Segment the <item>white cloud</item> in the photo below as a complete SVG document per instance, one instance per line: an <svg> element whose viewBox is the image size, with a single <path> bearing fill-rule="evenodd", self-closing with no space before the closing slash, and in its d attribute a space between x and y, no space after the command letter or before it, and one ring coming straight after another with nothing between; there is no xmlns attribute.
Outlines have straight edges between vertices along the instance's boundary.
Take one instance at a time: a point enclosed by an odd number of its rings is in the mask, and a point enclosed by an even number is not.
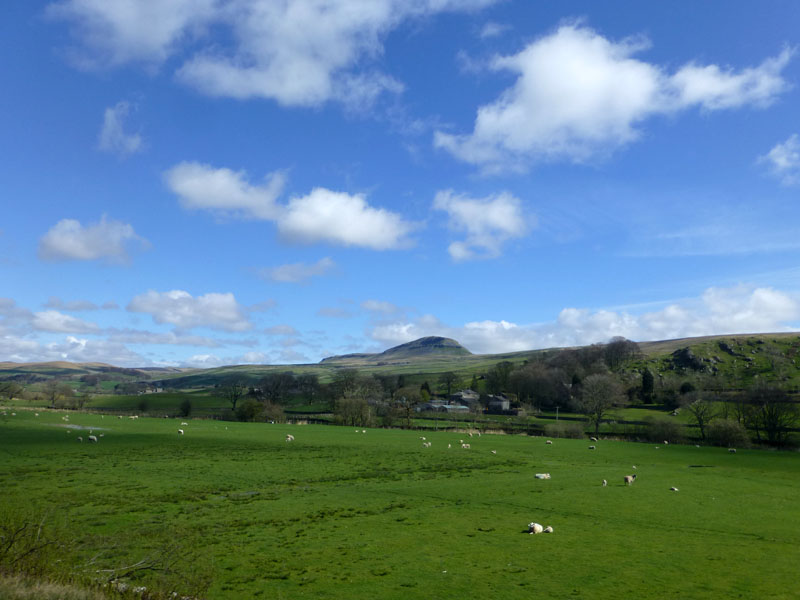
<svg viewBox="0 0 800 600"><path fill-rule="evenodd" d="M38 254L41 259L51 261L105 259L116 262L124 262L128 260L126 245L132 242L137 242L144 247L148 245L147 241L137 235L131 225L108 219L104 215L100 222L83 226L79 221L72 219L63 219L51 228L39 241Z"/></svg>
<svg viewBox="0 0 800 600"><path fill-rule="evenodd" d="M396 313L400 311L399 307L389 302L370 299L361 303L361 308L370 312L376 313L391 314Z"/></svg>
<svg viewBox="0 0 800 600"><path fill-rule="evenodd" d="M190 209L202 209L228 216L275 221L283 238L292 242L308 244L323 242L338 245L363 247L380 250L404 247L411 244L407 237L416 225L404 220L399 214L383 209L370 206L363 195L353 195L317 187L305 196L291 198L286 206L276 203L286 180L281 172L270 174L263 185L249 185L244 173L197 163L185 162L177 165L165 173L165 180L169 188L177 195L183 207ZM290 265L287 269L273 273L263 273L267 276L288 277L296 276L303 266ZM327 266L323 259L315 268L325 270Z"/></svg>
<svg viewBox="0 0 800 600"><path fill-rule="evenodd" d="M210 368L222 366L226 363L218 356L211 354L195 354L182 362L182 365L186 367L201 368ZM232 362L227 364L233 364Z"/></svg>
<svg viewBox="0 0 800 600"><path fill-rule="evenodd" d="M0 337L0 353L5 359L20 362L68 361L75 362L99 362L121 366L145 366L152 363L141 355L131 351L121 344L104 340L95 340L68 336L61 341L42 343L30 339L7 335Z"/></svg>
<svg viewBox="0 0 800 600"><path fill-rule="evenodd" d="M236 172L226 168L214 168L209 165L192 162L182 162L167 171L164 176L168 187L177 195L182 206L187 209L206 210L219 215L249 219L275 219L281 210L276 203L285 183L284 173L277 172L267 175L262 185L251 185L246 180L246 174L242 171Z"/></svg>
<svg viewBox="0 0 800 600"><path fill-rule="evenodd" d="M768 105L788 86L780 74L794 53L787 49L756 67L735 71L714 65L700 66L693 63L686 65L670 76L659 66L636 59L634 55L649 45L641 38L614 42L585 27L565 24L555 32L533 42L516 55L496 57L491 65L494 70L518 74L515 84L503 92L496 101L479 107L472 134L458 135L437 131L433 143L463 161L482 166L485 171L524 170L534 163L551 160L585 161L603 155L637 139L640 134L637 126L647 118L657 114L670 114L696 106L710 111L750 105L760 107Z"/></svg>
<svg viewBox="0 0 800 600"><path fill-rule="evenodd" d="M80 300L65 302L60 297L51 296L45 305L46 308L58 309L76 312L83 311L98 310L99 307L94 303L86 300Z"/></svg>
<svg viewBox="0 0 800 600"><path fill-rule="evenodd" d="M41 331L64 333L97 333L100 329L96 324L68 315L53 310L45 311L34 313L31 323L34 329Z"/></svg>
<svg viewBox="0 0 800 600"><path fill-rule="evenodd" d="M460 326L449 326L429 314L414 321L399 321L378 325L369 332L371 338L388 346L407 342L424 336L439 335L456 339L474 353L497 353L544 348L578 346L607 341L616 335L639 341L646 341L723 334L790 331L797 330L797 322L800 317L800 298L772 288L755 288L751 286L741 285L728 288L708 288L698 299L671 304L660 310L638 314L617 311L568 308L562 310L554 322L531 325L521 325L503 320L470 322Z"/></svg>
<svg viewBox="0 0 800 600"><path fill-rule="evenodd" d="M772 175L780 179L784 185L795 185L800 183L800 140L797 134L792 134L785 142L776 144L767 154L759 157L758 162L766 164Z"/></svg>
<svg viewBox="0 0 800 600"><path fill-rule="evenodd" d="M403 87L390 76L372 67L382 55L384 38L404 21L445 11L460 11L481 8L496 0L317 0L242 0L226 3L209 0L178 0L169 2L121 0L64 0L49 7L48 14L77 24L75 34L85 45L77 60L83 66L113 66L133 61L157 64L195 48L196 54L181 59L182 65L177 72L178 79L210 95L240 98L270 98L284 105L317 106L331 99L354 105L366 105L384 91L397 92ZM214 38L208 35L222 30L222 35Z"/></svg>
<svg viewBox="0 0 800 600"><path fill-rule="evenodd" d="M521 201L509 193L502 193L484 198L473 198L463 195L456 194L451 190L437 192L432 208L448 213L450 229L466 232L466 240L451 243L448 250L452 258L457 261L475 258L491 258L499 255L503 243L510 239L524 236L528 227L521 208Z"/></svg>
<svg viewBox="0 0 800 600"><path fill-rule="evenodd" d="M413 224L404 220L399 214L380 208L374 208L367 203L363 195L352 195L323 188L314 188L307 196L291 198L285 212L278 221L278 228L283 237L290 241L308 244L322 242L346 246L356 246L379 250L395 249L408 246L410 242L407 237L414 228Z"/></svg>
<svg viewBox="0 0 800 600"><path fill-rule="evenodd" d="M118 103L113 107L105 109L102 128L98 140L98 146L101 150L117 154L124 157L142 150L142 138L140 134L134 134L126 133L124 129L124 122L130 111L130 104L123 101Z"/></svg>
<svg viewBox="0 0 800 600"><path fill-rule="evenodd" d="M327 256L313 264L300 263L296 263L281 265L277 267L261 269L260 273L262 277L276 282L291 283L300 283L305 282L313 277L323 276L336 266L334 261Z"/></svg>
<svg viewBox="0 0 800 600"><path fill-rule="evenodd" d="M240 363L247 364L262 364L268 362L268 356L261 352L248 352L243 355Z"/></svg>
<svg viewBox="0 0 800 600"><path fill-rule="evenodd" d="M484 25L479 33L479 38L484 39L497 37L511 29L510 25L493 22L489 21Z"/></svg>
<svg viewBox="0 0 800 600"><path fill-rule="evenodd" d="M128 311L150 314L156 323L170 323L181 329L191 329L197 327L206 327L219 330L232 331L248 331L252 326L247 317L245 309L236 300L232 293L210 293L196 297L191 296L188 292L180 290L161 292L151 290L133 298L127 307Z"/></svg>

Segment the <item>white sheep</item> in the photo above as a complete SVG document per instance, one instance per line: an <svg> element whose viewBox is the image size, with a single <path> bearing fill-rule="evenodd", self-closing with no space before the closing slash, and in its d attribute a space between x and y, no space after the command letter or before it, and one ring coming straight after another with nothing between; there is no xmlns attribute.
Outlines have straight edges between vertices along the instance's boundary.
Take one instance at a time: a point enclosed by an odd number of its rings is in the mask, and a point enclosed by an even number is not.
<svg viewBox="0 0 800 600"><path fill-rule="evenodd" d="M93 435L89 435L87 439L91 442L96 443L98 442L98 438L97 437Z"/></svg>
<svg viewBox="0 0 800 600"><path fill-rule="evenodd" d="M77 439L78 442L83 442L83 438L82 436L78 436Z"/></svg>
<svg viewBox="0 0 800 600"><path fill-rule="evenodd" d="M290 434L287 434L286 437L286 442L291 442L295 440L294 436Z"/></svg>
<svg viewBox="0 0 800 600"><path fill-rule="evenodd" d="M365 435L366 431L365 428L364 430L363 428L362 433L364 433Z"/></svg>
<svg viewBox="0 0 800 600"><path fill-rule="evenodd" d="M673 486L673 487L670 488L670 490L676 492L680 490L678 488Z"/></svg>
<svg viewBox="0 0 800 600"><path fill-rule="evenodd" d="M471 432L468 433L469 437L473 437L473 433Z"/></svg>
<svg viewBox="0 0 800 600"><path fill-rule="evenodd" d="M185 433L183 429L178 429L178 433L181 435L185 435L183 434Z"/></svg>
<svg viewBox="0 0 800 600"><path fill-rule="evenodd" d="M546 440L545 444L549 445L553 444L552 440Z"/></svg>
<svg viewBox="0 0 800 600"><path fill-rule="evenodd" d="M632 466L633 469L637 469L637 466L635 465Z"/></svg>
<svg viewBox="0 0 800 600"><path fill-rule="evenodd" d="M448 449L451 449L451 445L452 444L448 443Z"/></svg>
<svg viewBox="0 0 800 600"><path fill-rule="evenodd" d="M423 442L423 447L428 448L432 447L431 446L431 442Z"/></svg>
<svg viewBox="0 0 800 600"><path fill-rule="evenodd" d="M553 533L553 531L554 531L552 526L548 526L543 529L543 533Z"/></svg>
<svg viewBox="0 0 800 600"><path fill-rule="evenodd" d="M422 436L421 435L420 440L425 441L426 441L426 437Z"/></svg>
<svg viewBox="0 0 800 600"><path fill-rule="evenodd" d="M607 481L608 480L604 479L602 481L602 486L605 487L607 486Z"/></svg>
<svg viewBox="0 0 800 600"><path fill-rule="evenodd" d="M491 452L494 456L495 455L497 454L496 450L491 450Z"/></svg>
<svg viewBox="0 0 800 600"><path fill-rule="evenodd" d="M34 415L35 417L39 417L39 413L35 413Z"/></svg>
<svg viewBox="0 0 800 600"><path fill-rule="evenodd" d="M181 426L188 426L188 422L183 422L182 421Z"/></svg>
<svg viewBox="0 0 800 600"><path fill-rule="evenodd" d="M542 533L544 529L542 525L534 522L532 522L528 524L529 532L531 534L537 534Z"/></svg>
<svg viewBox="0 0 800 600"><path fill-rule="evenodd" d="M632 484L636 479L637 478L636 474L632 474L634 475L628 475L624 476L623 480L625 485L632 485Z"/></svg>
<svg viewBox="0 0 800 600"><path fill-rule="evenodd" d="M664 440L663 443L665 445L669 445L669 444L668 440Z"/></svg>
<svg viewBox="0 0 800 600"><path fill-rule="evenodd" d="M738 451L734 448L729 448L728 451L730 453L735 453Z"/></svg>
<svg viewBox="0 0 800 600"><path fill-rule="evenodd" d="M595 445L591 445L587 448L591 450L595 450L596 448L596 446Z"/></svg>
<svg viewBox="0 0 800 600"><path fill-rule="evenodd" d="M551 477L549 473L536 473L535 476L536 479L542 479L542 480L546 479L550 479Z"/></svg>
<svg viewBox="0 0 800 600"><path fill-rule="evenodd" d="M595 436L591 437L590 436L590 441L596 442L598 441L597 437L593 437Z"/></svg>
<svg viewBox="0 0 800 600"><path fill-rule="evenodd" d="M462 445L461 445L463 449L470 449L470 444L468 443L462 443Z"/></svg>

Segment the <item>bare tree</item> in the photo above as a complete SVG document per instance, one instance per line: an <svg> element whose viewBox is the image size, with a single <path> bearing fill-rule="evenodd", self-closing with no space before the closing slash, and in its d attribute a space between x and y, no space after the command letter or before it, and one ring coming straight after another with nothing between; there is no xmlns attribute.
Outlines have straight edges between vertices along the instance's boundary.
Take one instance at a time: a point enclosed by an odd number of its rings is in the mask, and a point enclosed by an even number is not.
<svg viewBox="0 0 800 600"><path fill-rule="evenodd" d="M50 408L56 408L57 404L61 404L65 399L73 396L74 392L70 385L56 379L49 379L42 387L42 392Z"/></svg>
<svg viewBox="0 0 800 600"><path fill-rule="evenodd" d="M717 409L714 402L704 397L699 392L692 392L687 394L689 402L684 406L690 414L691 418L698 426L702 439L706 440L706 429L711 420L717 416Z"/></svg>
<svg viewBox="0 0 800 600"><path fill-rule="evenodd" d="M619 384L613 376L601 374L595 374L587 376L583 381L579 405L582 412L594 426L595 435L599 432L599 426L605 415L612 407L625 405L627 400Z"/></svg>
<svg viewBox="0 0 800 600"><path fill-rule="evenodd" d="M779 445L785 442L791 429L800 421L800 411L797 403L791 400L785 391L773 386L762 384L750 389L747 394L749 403L750 425L754 428L759 439L762 431L766 436L769 443Z"/></svg>
<svg viewBox="0 0 800 600"><path fill-rule="evenodd" d="M220 393L227 401L231 403L231 409L235 412L237 403L246 392L247 391L247 387L243 379L236 376L226 378L220 386Z"/></svg>
<svg viewBox="0 0 800 600"><path fill-rule="evenodd" d="M452 372L445 372L440 375L438 381L446 387L448 397L450 396L453 384L457 381L457 376Z"/></svg>
<svg viewBox="0 0 800 600"><path fill-rule="evenodd" d="M634 358L640 354L639 345L623 337L616 336L604 347L604 358L608 366L611 370L615 370L626 361Z"/></svg>

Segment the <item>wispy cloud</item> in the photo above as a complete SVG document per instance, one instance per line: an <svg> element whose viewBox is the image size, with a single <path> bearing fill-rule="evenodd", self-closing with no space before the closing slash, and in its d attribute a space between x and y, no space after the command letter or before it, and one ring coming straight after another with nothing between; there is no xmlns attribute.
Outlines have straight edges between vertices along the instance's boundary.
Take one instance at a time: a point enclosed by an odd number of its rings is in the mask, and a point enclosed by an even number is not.
<svg viewBox="0 0 800 600"><path fill-rule="evenodd" d="M133 154L142 150L143 142L141 135L137 133L129 133L125 131L125 121L131 109L129 102L121 101L113 107L105 109L102 127L98 139L98 147L104 151L114 153L123 157Z"/></svg>
<svg viewBox="0 0 800 600"><path fill-rule="evenodd" d="M335 266L334 261L328 257L326 257L312 264L300 263L294 263L282 265L275 267L260 269L259 273L262 278L277 282L288 283L303 283L314 277L322 276L330 272Z"/></svg>
<svg viewBox="0 0 800 600"><path fill-rule="evenodd" d="M758 162L765 165L771 174L782 182L782 184L788 186L800 184L800 140L797 134L792 134L786 141L777 144L766 154L758 158Z"/></svg>

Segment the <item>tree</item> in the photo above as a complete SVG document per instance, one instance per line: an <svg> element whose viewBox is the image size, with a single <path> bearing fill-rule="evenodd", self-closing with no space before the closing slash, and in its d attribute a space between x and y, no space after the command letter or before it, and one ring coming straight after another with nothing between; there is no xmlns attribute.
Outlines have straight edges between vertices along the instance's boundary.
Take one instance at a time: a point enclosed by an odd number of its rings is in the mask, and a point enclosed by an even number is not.
<svg viewBox="0 0 800 600"><path fill-rule="evenodd" d="M400 412L404 417L406 421L406 427L411 428L411 419L414 413L414 409L421 401L420 390L411 386L406 386L398 390L395 396L397 406Z"/></svg>
<svg viewBox="0 0 800 600"><path fill-rule="evenodd" d="M687 410L690 414L691 419L697 424L701 435L701 439L706 440L706 429L709 424L717 415L717 410L714 402L705 398L696 392L691 392L689 395L689 403L685 405Z"/></svg>
<svg viewBox="0 0 800 600"><path fill-rule="evenodd" d="M509 377L513 369L513 363L506 361L502 361L489 370L486 375L486 385L487 391L491 394L498 394L507 389L509 382Z"/></svg>
<svg viewBox="0 0 800 600"><path fill-rule="evenodd" d="M318 375L310 373L303 373L297 377L296 383L301 393L309 403L313 403L319 395L320 387Z"/></svg>
<svg viewBox="0 0 800 600"><path fill-rule="evenodd" d="M296 383L293 373L288 372L270 373L264 376L259 382L259 395L263 403L269 402L278 404L282 404L285 400L289 392Z"/></svg>
<svg viewBox="0 0 800 600"><path fill-rule="evenodd" d="M642 375L641 396L642 402L647 404L653 402L654 392L654 382L655 384L653 373L646 367Z"/></svg>
<svg viewBox="0 0 800 600"><path fill-rule="evenodd" d="M224 399L230 402L232 411L236 412L237 403L246 392L247 390L247 386L242 378L233 376L224 380L220 387L220 392Z"/></svg>
<svg viewBox="0 0 800 600"><path fill-rule="evenodd" d="M42 387L42 392L50 408L56 408L57 404L60 405L66 398L70 398L74 394L72 387L66 383L53 379L49 379Z"/></svg>
<svg viewBox="0 0 800 600"><path fill-rule="evenodd" d="M792 401L784 390L767 384L760 384L750 389L747 395L750 407L750 424L754 428L759 439L762 430L766 435L769 444L782 445L788 437L791 428L795 427L800 419L800 412L798 408L798 404Z"/></svg>
<svg viewBox="0 0 800 600"><path fill-rule="evenodd" d="M0 397L3 397L10 401L22 394L24 388L16 382L10 381L2 381L0 384Z"/></svg>
<svg viewBox="0 0 800 600"><path fill-rule="evenodd" d="M581 412L585 415L594 426L595 434L599 433L599 427L606 413L614 406L620 406L626 404L626 399L619 384L613 376L600 374L592 374L583 380L579 404Z"/></svg>
<svg viewBox="0 0 800 600"><path fill-rule="evenodd" d="M634 358L639 355L640 351L637 343L618 336L613 338L604 348L603 354L606 363L611 370L615 370L626 361Z"/></svg>
<svg viewBox="0 0 800 600"><path fill-rule="evenodd" d="M445 372L440 375L438 382L446 388L448 397L451 395L452 386L457 380L457 376L452 372Z"/></svg>

